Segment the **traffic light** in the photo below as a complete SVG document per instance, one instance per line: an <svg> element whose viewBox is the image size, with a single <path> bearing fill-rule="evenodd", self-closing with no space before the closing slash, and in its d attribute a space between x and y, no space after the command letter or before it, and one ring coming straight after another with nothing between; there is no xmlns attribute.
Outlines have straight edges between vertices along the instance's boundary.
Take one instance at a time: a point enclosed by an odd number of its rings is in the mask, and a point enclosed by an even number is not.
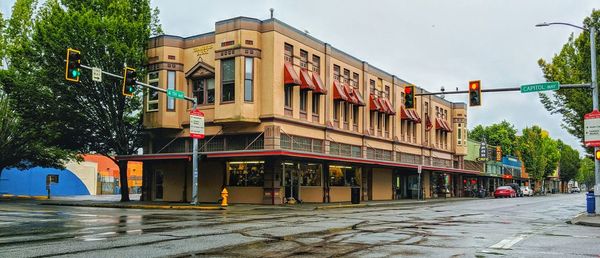
<svg viewBox="0 0 600 258"><path fill-rule="evenodd" d="M122 91L123 95L127 96L132 97L136 88L137 82L137 74L134 68L126 67L124 69L123 89Z"/></svg>
<svg viewBox="0 0 600 258"><path fill-rule="evenodd" d="M478 79L477 81L470 81L469 84L469 106L481 106L481 83Z"/></svg>
<svg viewBox="0 0 600 258"><path fill-rule="evenodd" d="M598 160L600 160L600 150L596 150L595 153L595 158Z"/></svg>
<svg viewBox="0 0 600 258"><path fill-rule="evenodd" d="M65 79L69 81L78 82L80 81L81 69L81 55L80 51L74 49L68 48L67 51L67 59L65 73Z"/></svg>
<svg viewBox="0 0 600 258"><path fill-rule="evenodd" d="M409 85L404 88L405 97L404 102L404 104L406 109L414 109L415 107L415 86L413 85Z"/></svg>

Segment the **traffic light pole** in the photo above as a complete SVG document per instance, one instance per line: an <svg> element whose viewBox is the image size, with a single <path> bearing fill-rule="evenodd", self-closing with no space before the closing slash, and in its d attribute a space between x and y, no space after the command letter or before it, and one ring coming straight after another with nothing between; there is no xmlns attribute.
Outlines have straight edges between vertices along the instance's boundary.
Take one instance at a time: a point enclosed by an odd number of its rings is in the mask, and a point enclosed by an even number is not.
<svg viewBox="0 0 600 258"><path fill-rule="evenodd" d="M591 57L591 70L593 94L593 110L598 110L599 106L598 99L597 70L596 61L596 48L595 41L596 27L590 26L590 35ZM595 210L596 214L600 214L600 160L595 157L595 170L594 168L595 182L594 192L595 198ZM594 147L594 153L596 153L600 148L598 147Z"/></svg>
<svg viewBox="0 0 600 258"><path fill-rule="evenodd" d="M434 92L418 93L414 95L417 96L421 96L438 95L459 94L466 94L470 92L468 90L464 90L462 91L450 91ZM481 92L498 92L517 91L521 91L521 87L509 87L507 88L500 88L486 89L482 89ZM563 84L565 85L560 85L560 89L569 89L588 88L588 89L592 87L591 84Z"/></svg>
<svg viewBox="0 0 600 258"><path fill-rule="evenodd" d="M193 142L193 149L192 153L193 163L193 179L192 200L192 205L197 205L199 201L198 194L198 139L194 137ZM135 83L141 86L155 90L166 94L167 90L149 84L138 82ZM112 77L120 79L124 79L124 77L120 75L115 74L104 71L102 73ZM192 102L194 110L197 106L196 100L193 98L185 96L183 99ZM90 70L93 68L85 65L81 65L81 67Z"/></svg>

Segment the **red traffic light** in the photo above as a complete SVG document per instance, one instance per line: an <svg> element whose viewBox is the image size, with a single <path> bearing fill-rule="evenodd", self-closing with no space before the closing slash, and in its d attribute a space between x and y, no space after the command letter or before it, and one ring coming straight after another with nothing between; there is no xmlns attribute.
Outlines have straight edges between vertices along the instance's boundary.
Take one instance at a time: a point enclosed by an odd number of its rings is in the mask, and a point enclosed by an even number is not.
<svg viewBox="0 0 600 258"><path fill-rule="evenodd" d="M412 90L412 87L408 86L404 88L404 90L405 94L411 94Z"/></svg>
<svg viewBox="0 0 600 258"><path fill-rule="evenodd" d="M470 85L471 90L479 90L480 86L480 81L472 81L471 80Z"/></svg>

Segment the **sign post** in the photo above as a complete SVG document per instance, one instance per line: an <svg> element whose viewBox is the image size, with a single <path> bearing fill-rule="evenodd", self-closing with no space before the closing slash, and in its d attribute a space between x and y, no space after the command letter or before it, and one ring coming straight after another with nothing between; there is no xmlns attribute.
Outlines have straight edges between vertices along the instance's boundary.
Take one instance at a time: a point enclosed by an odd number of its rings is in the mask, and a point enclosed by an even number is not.
<svg viewBox="0 0 600 258"><path fill-rule="evenodd" d="M92 69L92 81L98 82L102 82L102 70L100 68L94 67Z"/></svg>
<svg viewBox="0 0 600 258"><path fill-rule="evenodd" d="M421 198L421 193L422 189L421 184L421 179L422 167L420 164L418 167L417 173L418 171L418 194L417 199L420 200Z"/></svg>
<svg viewBox="0 0 600 258"><path fill-rule="evenodd" d="M50 191L51 193L50 187L52 183L58 183L59 181L59 176L55 174L48 174L46 177L46 184L47 194L47 198L50 199L51 195Z"/></svg>
<svg viewBox="0 0 600 258"><path fill-rule="evenodd" d="M192 205L197 205L199 201L198 190L198 139L203 139L205 135L204 132L204 113L197 109L194 101L194 108L190 112L190 135L193 139L193 178L192 201Z"/></svg>

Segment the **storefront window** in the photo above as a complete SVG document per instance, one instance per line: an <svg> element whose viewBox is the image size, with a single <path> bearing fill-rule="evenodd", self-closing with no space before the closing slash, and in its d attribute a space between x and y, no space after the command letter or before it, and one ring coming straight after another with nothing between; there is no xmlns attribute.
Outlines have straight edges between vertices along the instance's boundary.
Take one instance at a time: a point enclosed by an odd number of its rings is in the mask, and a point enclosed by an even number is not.
<svg viewBox="0 0 600 258"><path fill-rule="evenodd" d="M251 186L262 187L264 184L264 161L247 161L243 162L227 162L227 170L228 186L238 186L242 187Z"/></svg>
<svg viewBox="0 0 600 258"><path fill-rule="evenodd" d="M308 163L300 163L299 166L300 167L299 171L299 175L300 185L303 186L321 186L321 182L322 166L321 164Z"/></svg>
<svg viewBox="0 0 600 258"><path fill-rule="evenodd" d="M359 179L360 172L357 168L353 167L345 166L329 166L329 186L360 186L360 177Z"/></svg>

